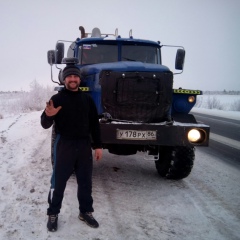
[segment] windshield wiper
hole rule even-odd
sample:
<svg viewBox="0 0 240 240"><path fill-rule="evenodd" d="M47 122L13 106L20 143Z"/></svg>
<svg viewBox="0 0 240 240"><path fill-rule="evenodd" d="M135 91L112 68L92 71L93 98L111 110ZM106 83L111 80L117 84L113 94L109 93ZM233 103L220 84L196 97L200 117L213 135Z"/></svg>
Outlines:
<svg viewBox="0 0 240 240"><path fill-rule="evenodd" d="M136 61L136 60L124 57L121 58L128 61Z"/></svg>

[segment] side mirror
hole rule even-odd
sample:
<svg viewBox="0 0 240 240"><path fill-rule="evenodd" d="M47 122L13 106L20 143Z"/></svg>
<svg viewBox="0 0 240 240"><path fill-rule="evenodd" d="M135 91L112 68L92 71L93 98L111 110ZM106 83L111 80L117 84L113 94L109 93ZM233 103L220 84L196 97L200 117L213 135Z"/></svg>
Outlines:
<svg viewBox="0 0 240 240"><path fill-rule="evenodd" d="M176 70L183 70L184 66L185 54L185 50L183 49L178 49L176 54L175 67Z"/></svg>
<svg viewBox="0 0 240 240"><path fill-rule="evenodd" d="M58 42L56 45L55 57L56 59L56 64L61 64L62 62L63 57L64 59L64 43Z"/></svg>
<svg viewBox="0 0 240 240"><path fill-rule="evenodd" d="M49 50L47 53L47 55L48 63L52 66L54 63L55 65L55 50Z"/></svg>

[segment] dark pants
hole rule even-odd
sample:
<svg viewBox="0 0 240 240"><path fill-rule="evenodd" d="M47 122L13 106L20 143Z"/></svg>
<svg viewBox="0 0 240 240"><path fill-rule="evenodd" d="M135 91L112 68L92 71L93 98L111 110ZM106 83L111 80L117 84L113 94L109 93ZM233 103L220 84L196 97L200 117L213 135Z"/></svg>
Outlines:
<svg viewBox="0 0 240 240"><path fill-rule="evenodd" d="M93 164L92 157L91 144L90 139L82 139L72 140L57 135L54 146L54 161L53 172L51 180L51 187L48 198L49 207L47 211L47 215L54 215L59 213L61 208L65 188L68 180L74 170L76 175L78 186L78 190L77 195L79 203L79 209L81 213L89 212L93 212L94 210L92 206L93 205L92 192L92 170Z"/></svg>

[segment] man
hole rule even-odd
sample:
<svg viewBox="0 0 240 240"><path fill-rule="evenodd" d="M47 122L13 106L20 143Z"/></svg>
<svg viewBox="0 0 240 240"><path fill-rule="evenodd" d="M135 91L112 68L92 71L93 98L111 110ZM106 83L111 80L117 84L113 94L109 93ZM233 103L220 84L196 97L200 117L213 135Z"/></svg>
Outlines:
<svg viewBox="0 0 240 240"><path fill-rule="evenodd" d="M80 209L79 219L86 222L90 226L96 228L100 225L92 216L93 209L92 188L92 169L93 165L91 148L95 149L95 158L98 162L102 157L102 153L99 122L97 110L94 102L90 96L84 93L79 89L81 74L79 69L75 65L65 66L62 74L65 85L64 89L51 97L51 100L46 104L46 108L41 117L41 126L46 129L51 127L55 122L56 139L54 145L54 161L53 172L51 180L51 188L48 197L49 208L47 210L48 220L47 227L49 231L56 231L57 227L58 215L60 211L67 181L74 171L76 175L78 186L78 190L77 195L79 203L79 211Z"/></svg>

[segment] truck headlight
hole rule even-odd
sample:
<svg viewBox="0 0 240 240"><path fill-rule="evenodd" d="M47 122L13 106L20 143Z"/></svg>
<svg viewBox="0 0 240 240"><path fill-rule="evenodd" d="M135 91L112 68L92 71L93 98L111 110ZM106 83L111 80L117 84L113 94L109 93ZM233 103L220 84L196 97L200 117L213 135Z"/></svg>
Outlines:
<svg viewBox="0 0 240 240"><path fill-rule="evenodd" d="M188 140L191 142L195 143L200 141L202 137L201 134L201 132L200 131L196 129L193 129L189 131L188 134Z"/></svg>
<svg viewBox="0 0 240 240"><path fill-rule="evenodd" d="M188 98L188 102L191 103L193 103L195 101L195 97L193 96L189 96Z"/></svg>

